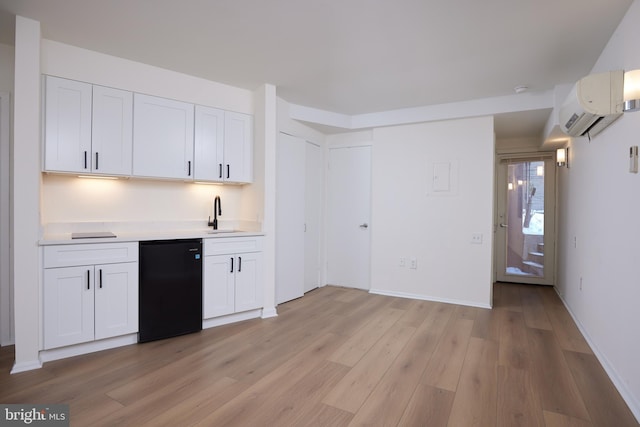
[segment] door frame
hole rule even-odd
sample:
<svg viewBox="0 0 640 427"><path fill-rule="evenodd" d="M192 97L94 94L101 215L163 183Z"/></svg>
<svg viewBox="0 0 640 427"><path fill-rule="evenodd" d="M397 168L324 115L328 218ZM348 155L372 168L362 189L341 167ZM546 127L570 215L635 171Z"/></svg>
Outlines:
<svg viewBox="0 0 640 427"><path fill-rule="evenodd" d="M322 145L305 139L305 160L306 164L305 173L305 223L304 227L305 235L305 282L303 288L304 293L320 287L324 285L322 279L322 251L323 211L325 201L324 186L324 154ZM316 184L319 184L319 193L315 197L309 194L309 180L312 176L309 167L309 163L311 150L317 150L314 154L318 163L317 180ZM309 222L311 214L309 207L311 200L318 200L316 214L317 218L316 229L309 229ZM307 251L307 247L312 243L310 234L314 234L316 239L315 245L315 264L313 259ZM315 276L315 286L309 287L308 277ZM312 275L307 271L307 267L313 265L314 271Z"/></svg>
<svg viewBox="0 0 640 427"><path fill-rule="evenodd" d="M5 91L0 91L0 346L10 345L14 343L14 320L13 293L10 269L10 161L10 94Z"/></svg>
<svg viewBox="0 0 640 427"><path fill-rule="evenodd" d="M496 155L494 205L494 244L493 259L494 281L555 286L557 258L555 249L557 245L557 228L556 224L557 218L556 206L557 190L557 177L554 153L550 152L521 152L517 153L503 153ZM525 161L545 161L545 226L544 244L545 248L545 273L544 277L513 275L502 273L506 250L506 232L499 225L505 220L500 217L501 196L506 198L507 178L507 167L509 163L520 162ZM547 268L550 260L551 267Z"/></svg>

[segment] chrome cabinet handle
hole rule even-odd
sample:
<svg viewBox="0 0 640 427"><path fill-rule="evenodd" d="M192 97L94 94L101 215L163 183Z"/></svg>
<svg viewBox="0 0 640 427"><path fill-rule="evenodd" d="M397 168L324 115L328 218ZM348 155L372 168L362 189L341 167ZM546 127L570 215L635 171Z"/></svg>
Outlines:
<svg viewBox="0 0 640 427"><path fill-rule="evenodd" d="M508 228L508 224L501 223L498 225L502 228Z"/></svg>

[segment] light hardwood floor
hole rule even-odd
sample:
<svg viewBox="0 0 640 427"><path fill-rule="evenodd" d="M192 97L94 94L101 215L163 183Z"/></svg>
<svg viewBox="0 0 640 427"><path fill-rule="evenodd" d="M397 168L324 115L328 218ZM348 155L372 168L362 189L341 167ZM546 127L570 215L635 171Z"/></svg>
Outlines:
<svg viewBox="0 0 640 427"><path fill-rule="evenodd" d="M12 347L0 349L0 403L69 403L72 426L338 426L357 425L380 426L639 426L614 387L552 288L506 284L494 285L494 310L380 296L353 289L326 287L311 292L303 298L278 306L278 318L248 321L171 339L120 348L48 363L41 370L9 375L13 359Z"/></svg>

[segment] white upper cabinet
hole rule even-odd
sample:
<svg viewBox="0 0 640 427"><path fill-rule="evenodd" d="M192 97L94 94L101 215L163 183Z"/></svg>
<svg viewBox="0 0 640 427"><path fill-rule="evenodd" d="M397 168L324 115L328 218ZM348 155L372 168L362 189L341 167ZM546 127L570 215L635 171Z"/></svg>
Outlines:
<svg viewBox="0 0 640 427"><path fill-rule="evenodd" d="M49 76L45 77L45 122L44 169L48 171L79 173L90 173L114 175L131 175L132 137L132 93L130 92Z"/></svg>
<svg viewBox="0 0 640 427"><path fill-rule="evenodd" d="M194 166L193 162L194 138L194 108L193 104L162 98L139 94L135 93L134 98L134 131L133 154L133 176L168 178L188 180L193 179Z"/></svg>
<svg viewBox="0 0 640 427"><path fill-rule="evenodd" d="M222 110L196 105L195 110L195 178L197 180L222 182L224 165L223 155L224 139L224 118L225 112Z"/></svg>
<svg viewBox="0 0 640 427"><path fill-rule="evenodd" d="M49 172L142 177L169 179L238 183L251 183L253 179L253 117L249 115L158 97L50 76L44 76L45 94L43 103L44 131L43 170Z"/></svg>
<svg viewBox="0 0 640 427"><path fill-rule="evenodd" d="M223 176L225 181L237 183L250 183L253 179L253 117L249 115L235 112L225 112L224 147L224 161Z"/></svg>
<svg viewBox="0 0 640 427"><path fill-rule="evenodd" d="M253 117L246 114L231 112L203 106L195 106L195 180L237 183L250 183L253 179Z"/></svg>
<svg viewBox="0 0 640 427"><path fill-rule="evenodd" d="M46 76L45 85L45 103L44 108L45 126L44 169L50 171L75 172L91 172L91 122L92 100L92 84Z"/></svg>
<svg viewBox="0 0 640 427"><path fill-rule="evenodd" d="M93 173L116 175L130 175L132 171L133 96L131 92L100 86L93 86L92 143L91 168Z"/></svg>

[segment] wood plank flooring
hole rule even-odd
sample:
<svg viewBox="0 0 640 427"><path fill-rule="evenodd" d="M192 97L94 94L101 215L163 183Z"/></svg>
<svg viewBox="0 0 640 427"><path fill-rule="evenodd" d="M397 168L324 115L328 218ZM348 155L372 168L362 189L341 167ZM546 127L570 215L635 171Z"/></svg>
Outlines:
<svg viewBox="0 0 640 427"><path fill-rule="evenodd" d="M278 318L252 320L171 339L120 348L48 363L40 370L9 375L13 360L13 347L0 348L0 403L69 403L72 426L451 426L456 427L479 426L639 426L552 288L509 284L495 284L493 310L381 296L354 289L325 287L278 307Z"/></svg>

